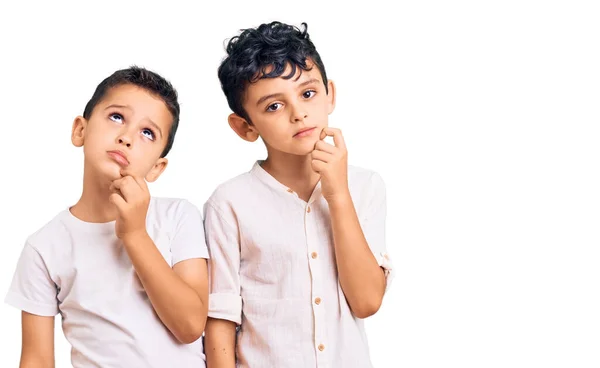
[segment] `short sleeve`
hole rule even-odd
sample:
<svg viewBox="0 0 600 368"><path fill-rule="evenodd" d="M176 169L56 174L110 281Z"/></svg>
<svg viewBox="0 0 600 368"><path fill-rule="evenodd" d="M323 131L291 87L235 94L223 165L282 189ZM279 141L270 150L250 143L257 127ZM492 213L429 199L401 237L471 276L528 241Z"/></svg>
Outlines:
<svg viewBox="0 0 600 368"><path fill-rule="evenodd" d="M210 253L209 268L209 304L208 317L232 321L241 325L242 300L240 290L240 279L239 275L240 265L240 249L238 233L230 222L226 221L224 217L209 200L205 205L205 214L204 218L206 238Z"/></svg>
<svg viewBox="0 0 600 368"><path fill-rule="evenodd" d="M183 200L178 211L174 234L170 244L173 265L184 260L196 258L208 258L209 254L207 249L202 217L198 208L188 201Z"/></svg>
<svg viewBox="0 0 600 368"><path fill-rule="evenodd" d="M379 265L383 268L386 279L386 291L388 290L394 275L392 262L387 251L386 240L386 219L387 211L385 183L379 174L373 173L366 193L368 201L367 209L361 217L361 226L366 240Z"/></svg>
<svg viewBox="0 0 600 368"><path fill-rule="evenodd" d="M40 316L54 316L58 313L57 286L51 278L44 261L40 253L28 243L26 243L20 255L10 288L5 299L6 303L23 311Z"/></svg>

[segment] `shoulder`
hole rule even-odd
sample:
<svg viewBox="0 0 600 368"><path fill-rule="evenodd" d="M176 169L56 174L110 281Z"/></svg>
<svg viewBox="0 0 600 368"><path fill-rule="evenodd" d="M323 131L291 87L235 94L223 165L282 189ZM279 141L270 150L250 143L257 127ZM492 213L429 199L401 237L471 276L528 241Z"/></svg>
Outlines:
<svg viewBox="0 0 600 368"><path fill-rule="evenodd" d="M26 243L38 252L47 250L53 246L54 244L61 243L61 240L68 239L70 231L69 216L71 216L68 209L64 209L57 214L50 220L37 230L29 235L26 240Z"/></svg>
<svg viewBox="0 0 600 368"><path fill-rule="evenodd" d="M223 182L216 187L208 198L207 203L213 206L219 207L235 201L239 198L243 198L252 192L252 187L256 179L251 172L245 172L229 179Z"/></svg>
<svg viewBox="0 0 600 368"><path fill-rule="evenodd" d="M381 175L377 172L371 169L366 168L357 166L349 165L348 168L348 176L349 186L352 188L366 190L372 189L381 190L385 191L385 183Z"/></svg>
<svg viewBox="0 0 600 368"><path fill-rule="evenodd" d="M151 197L151 199L148 211L148 215L158 219L177 220L190 214L195 214L200 212L197 206L187 199L183 198L167 197Z"/></svg>

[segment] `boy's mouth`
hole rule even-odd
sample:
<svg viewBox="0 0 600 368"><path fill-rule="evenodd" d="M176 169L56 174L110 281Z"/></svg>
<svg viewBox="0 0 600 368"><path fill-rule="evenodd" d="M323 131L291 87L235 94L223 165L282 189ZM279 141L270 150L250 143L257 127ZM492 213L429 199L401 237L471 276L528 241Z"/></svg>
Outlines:
<svg viewBox="0 0 600 368"><path fill-rule="evenodd" d="M295 134L294 135L293 137L299 138L301 137L305 137L311 135L316 128L317 127L309 127L311 128L306 128L301 130Z"/></svg>
<svg viewBox="0 0 600 368"><path fill-rule="evenodd" d="M112 150L114 151L109 151L107 152L110 157L119 164L124 167L128 166L129 162L124 153L118 150Z"/></svg>

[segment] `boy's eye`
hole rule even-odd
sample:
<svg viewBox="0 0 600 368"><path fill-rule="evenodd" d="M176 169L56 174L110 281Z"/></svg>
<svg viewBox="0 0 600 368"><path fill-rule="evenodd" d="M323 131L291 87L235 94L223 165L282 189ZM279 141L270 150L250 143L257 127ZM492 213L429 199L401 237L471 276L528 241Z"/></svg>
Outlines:
<svg viewBox="0 0 600 368"><path fill-rule="evenodd" d="M155 135L153 131L149 129L143 129L142 133L143 135L151 140L153 140L155 139Z"/></svg>
<svg viewBox="0 0 600 368"><path fill-rule="evenodd" d="M312 90L308 90L303 93L303 97L307 99L311 98L312 97L316 94L316 91Z"/></svg>
<svg viewBox="0 0 600 368"><path fill-rule="evenodd" d="M117 113L114 113L109 115L109 119L110 119L115 122L120 123L124 122L123 121L123 116Z"/></svg>
<svg viewBox="0 0 600 368"><path fill-rule="evenodd" d="M267 107L267 111L276 111L280 109L282 105L281 103L276 103L272 104Z"/></svg>

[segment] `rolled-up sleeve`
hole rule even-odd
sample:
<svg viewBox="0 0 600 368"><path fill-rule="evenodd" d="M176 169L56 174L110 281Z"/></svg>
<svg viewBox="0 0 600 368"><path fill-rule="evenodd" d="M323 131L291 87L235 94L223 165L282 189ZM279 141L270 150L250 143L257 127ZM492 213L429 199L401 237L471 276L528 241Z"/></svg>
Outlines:
<svg viewBox="0 0 600 368"><path fill-rule="evenodd" d="M367 188L367 196L368 202L367 209L361 217L361 224L364 236L367 241L369 246L379 265L384 271L386 282L386 293L389 288L394 277L394 270L390 255L387 251L386 240L386 220L387 212L385 183L379 174L373 173L369 184Z"/></svg>
<svg viewBox="0 0 600 368"><path fill-rule="evenodd" d="M240 279L239 275L240 261L239 231L232 225L235 219L226 220L222 212L218 210L216 205L209 200L204 207L204 229L210 257L209 262L209 304L208 317L232 321L240 325L241 323L242 301L240 293Z"/></svg>
<svg viewBox="0 0 600 368"><path fill-rule="evenodd" d="M28 243L26 243L21 253L11 285L5 300L6 303L25 312L41 316L55 316L58 312L57 288L50 276L45 263L39 252Z"/></svg>

